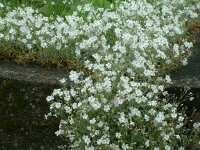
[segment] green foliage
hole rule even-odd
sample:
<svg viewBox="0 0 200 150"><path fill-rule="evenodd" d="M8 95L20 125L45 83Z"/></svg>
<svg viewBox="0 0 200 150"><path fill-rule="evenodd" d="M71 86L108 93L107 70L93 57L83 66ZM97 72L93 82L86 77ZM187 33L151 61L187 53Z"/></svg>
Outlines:
<svg viewBox="0 0 200 150"><path fill-rule="evenodd" d="M57 15L61 16L70 15L75 11L77 10L77 7L78 5L91 4L96 8L105 8L105 9L109 8L111 3L115 4L116 2L115 0L69 0L71 1L65 0L8 0L10 1L4 0L0 0L0 3L4 4L8 6L12 9L23 6L30 6L36 9L38 9L38 11L46 16L57 16ZM124 0L119 0L122 1ZM118 2L120 1L116 1Z"/></svg>

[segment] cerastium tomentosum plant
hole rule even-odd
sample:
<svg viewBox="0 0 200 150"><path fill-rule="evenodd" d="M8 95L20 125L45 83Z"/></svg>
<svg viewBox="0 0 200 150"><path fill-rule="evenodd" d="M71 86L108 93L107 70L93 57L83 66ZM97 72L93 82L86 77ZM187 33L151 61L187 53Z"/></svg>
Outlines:
<svg viewBox="0 0 200 150"><path fill-rule="evenodd" d="M169 70L172 70L175 63L186 65L188 55L193 44L184 38L186 24L188 20L196 18L200 5L199 1L169 1L164 0L160 1L126 1L121 3L116 11L108 10L96 10L88 5L83 7L79 6L77 11L89 12L82 29L83 34L85 38L76 43L76 47L75 51L76 57L84 61L84 66L91 72L70 71L69 80L73 83L70 89L67 88L55 89L51 96L47 96L47 101L51 103L50 107L51 111L50 115L57 116L61 118L59 130L55 134L68 138L70 142L69 144L71 149L84 149L88 150L101 149L125 150L130 149L164 149L168 150L173 149L177 149L182 150L192 141L196 139L199 132L199 123L195 124L193 131L189 131L184 128L186 122L184 113L176 111L178 104L174 103L169 103L167 94L163 89L171 84L170 76L166 74ZM162 99L158 96L162 93L166 97ZM66 79L60 80L65 86Z"/></svg>
<svg viewBox="0 0 200 150"><path fill-rule="evenodd" d="M21 58L25 58L24 60L30 57L30 61L34 61L42 63L52 63L56 64L60 63L64 63L75 59L75 50L77 42L87 38L81 30L82 30L85 18L88 14L87 10L82 13L82 11L76 12L71 12L68 8L68 4L72 8L76 8L79 3L75 0L69 4L69 2L61 1L37 1L37 3L32 6L34 7L27 6L29 3L32 4L32 1L16 1L14 6L13 2L5 2L2 0L5 3L1 3L1 15L0 22L1 26L0 31L0 37L1 45L0 43L1 54L11 58L15 58L20 61ZM95 11L97 8L100 12L102 9L97 7L99 6L92 1L84 0L80 2L82 3L92 2L92 4L87 4L88 8L95 5ZM113 8L115 8L118 2L113 3ZM58 17L59 11L63 12L61 16ZM106 0L102 0L102 5L103 5ZM22 7L15 7L20 5L21 3ZM106 8L108 6L103 6Z"/></svg>
<svg viewBox="0 0 200 150"><path fill-rule="evenodd" d="M104 150L109 149L117 150L140 149L164 149L168 150L173 149L183 150L191 141L196 139L200 129L198 122L194 126L195 128L191 131L186 130L184 126L186 122L184 112L178 112L177 109L178 104L168 102L168 94L164 92L164 88L170 85L171 81L170 77L167 73L182 64L187 65L187 58L190 53L193 44L187 40L185 34L188 21L197 18L200 7L198 0L183 0L179 1L173 0L169 1L165 0L156 1L152 0L140 1L141 0L134 1L128 0L120 3L116 8L111 4L109 9L95 8L91 4L79 5L72 15L53 18L42 15L36 10L30 7L24 7L9 11L4 16L0 18L0 49L19 44L19 48L9 53L28 53L36 55L42 60L59 62L67 60L75 60L78 64L86 69L83 71L71 70L69 76L71 83L70 89L65 87L67 79L62 79L63 88L55 90L47 99L50 104L50 112L47 117L51 115L61 118L59 130L55 134L64 137L70 141L66 145L73 149L84 149L89 150L100 149ZM166 95L166 98L160 99L160 94Z"/></svg>

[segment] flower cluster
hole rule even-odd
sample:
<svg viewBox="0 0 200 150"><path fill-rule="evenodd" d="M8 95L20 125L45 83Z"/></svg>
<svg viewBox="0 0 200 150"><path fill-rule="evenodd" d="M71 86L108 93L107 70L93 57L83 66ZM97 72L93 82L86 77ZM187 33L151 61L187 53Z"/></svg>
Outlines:
<svg viewBox="0 0 200 150"><path fill-rule="evenodd" d="M185 1L169 1L163 0L152 4L146 1L126 1L121 3L116 11L100 10L95 10L87 5L84 7L79 6L79 11L88 12L87 23L82 26L82 33L86 38L76 43L75 55L84 60L84 65L91 73L71 71L69 77L70 80L73 84L70 89L63 88L54 90L51 99L47 98L51 104L51 114L61 117L60 128L58 134L69 138L71 149L85 149L89 150L100 149L116 149L114 150L143 149L150 148L155 150L162 149L178 149L182 150L188 142L193 139L191 134L187 135L184 126L185 122L183 113L177 111L177 104L167 102L168 95L164 90L165 86L171 83L170 75L166 75L164 67L168 69L176 62L178 57L179 62L185 62L185 55L193 45L185 39L181 38L185 31L184 25L189 19L198 17L196 12L200 7L200 3L194 1L196 5L190 5ZM159 98L160 93L167 95L163 100Z"/></svg>
<svg viewBox="0 0 200 150"><path fill-rule="evenodd" d="M87 20L91 20L96 13L102 11L101 7L96 11L92 4L86 4L83 11L82 6L77 7L79 11L67 16L63 17L59 16L55 17L53 15L49 17L42 15L39 10L36 10L31 7L26 7L24 6L13 9L11 7L1 4L0 7L2 8L0 18L0 47L1 51L7 55L10 55L18 57L22 55L30 55L35 56L32 60L36 59L40 62L45 62L60 63L65 62L68 60L73 60L78 59L78 62L81 57L76 58L76 55L80 55L80 51L79 46L82 48L87 47L91 44L97 40L96 37L91 37L91 39L88 39L88 35L90 31L86 31L89 29L95 30L97 24L95 23L88 26L88 22L83 20L86 20L85 16L89 13ZM80 41L85 41L85 43L80 44Z"/></svg>
<svg viewBox="0 0 200 150"><path fill-rule="evenodd" d="M72 16L67 16L64 18L58 17L51 23L51 19L40 14L39 15L37 11L30 7L23 8L18 8L15 10L8 12L4 18L0 18L0 24L1 26L0 31L0 35L1 47L9 47L12 53L22 54L21 53L33 54L31 53L37 52L39 57L49 59L55 59L62 60L73 57L74 50L76 42L83 33L79 30L79 26L83 26L83 19L75 14ZM18 49L13 49L12 45L17 46ZM21 50L20 47L24 47ZM73 48L70 47L73 46Z"/></svg>
<svg viewBox="0 0 200 150"><path fill-rule="evenodd" d="M77 7L77 11L70 16L63 17L57 17L54 21L37 13L37 11L29 7L23 8L19 8L10 12L4 17L0 18L0 40L3 43L14 41L18 43L22 43L28 50L33 51L33 47L38 47L37 50L44 54L53 54L54 58L59 55L59 58L66 59L74 59L86 68L84 71L72 70L69 75L69 79L71 83L70 88L65 87L67 79L62 79L63 88L55 90L47 99L50 104L51 113L49 115L57 116L61 118L59 129L55 134L65 137L69 140L71 149L84 149L88 150L103 149L123 150L136 149L152 149L156 150L163 149L169 150L174 149L182 150L189 142L195 138L194 134L188 133L184 128L185 122L183 113L177 111L177 104L168 102L169 95L163 91L165 87L172 83L170 77L166 72L172 69L175 64L186 64L188 54L192 45L184 36L186 30L185 28L188 21L197 17L197 13L200 8L200 2L196 0L187 1L165 0L156 1L152 0L136 1L128 0L120 3L116 9L112 4L109 9L95 8L89 4ZM166 95L162 100L160 94ZM197 123L195 131L199 131Z"/></svg>

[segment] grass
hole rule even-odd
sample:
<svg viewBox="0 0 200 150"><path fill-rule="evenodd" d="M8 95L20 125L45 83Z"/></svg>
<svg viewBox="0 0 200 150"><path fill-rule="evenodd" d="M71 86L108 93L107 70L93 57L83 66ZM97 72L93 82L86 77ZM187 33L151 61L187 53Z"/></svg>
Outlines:
<svg viewBox="0 0 200 150"><path fill-rule="evenodd" d="M62 16L70 15L75 11L77 10L77 6L80 5L90 4L90 3L96 8L103 8L108 9L111 3L115 4L115 1L117 0L8 0L10 1L4 0L0 0L1 3L5 4L13 9L17 7L26 6L30 6L36 9L38 9L39 13L49 17L53 15L54 16ZM120 0L118 1L122 1L124 0Z"/></svg>

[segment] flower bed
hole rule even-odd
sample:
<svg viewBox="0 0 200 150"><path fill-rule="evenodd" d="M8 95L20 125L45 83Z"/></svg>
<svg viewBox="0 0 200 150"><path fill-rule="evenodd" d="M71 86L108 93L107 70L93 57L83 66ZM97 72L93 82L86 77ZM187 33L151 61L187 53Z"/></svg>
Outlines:
<svg viewBox="0 0 200 150"><path fill-rule="evenodd" d="M198 139L199 130L200 123L195 123L193 130L185 128L186 120L185 112L177 110L178 102L169 102L170 96L164 89L170 86L171 82L169 72L182 65L187 65L187 58L191 55L192 42L187 40L187 30L191 21L198 17L200 6L198 0L185 1L167 0L156 1L152 0L140 1L135 1L127 0L116 5L112 4L107 9L101 8L95 8L92 4L81 5L77 6L77 10L71 15L63 17L59 16L55 18L45 16L41 14L36 10L30 7L17 8L11 11L6 12L0 19L0 47L2 54L19 58L25 56L33 60L41 62L61 63L66 62L74 62L75 66L70 72L69 78L73 84L70 89L66 87L65 79L60 80L63 85L62 89L55 89L52 95L48 96L47 101L52 104L50 107L51 111L46 117L52 115L61 118L60 130L56 132L57 135L62 136L69 140L70 149L85 149L89 150L100 149L104 150L109 149L152 149L156 150L161 149L184 149L189 143ZM161 100L161 94L164 95Z"/></svg>

